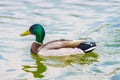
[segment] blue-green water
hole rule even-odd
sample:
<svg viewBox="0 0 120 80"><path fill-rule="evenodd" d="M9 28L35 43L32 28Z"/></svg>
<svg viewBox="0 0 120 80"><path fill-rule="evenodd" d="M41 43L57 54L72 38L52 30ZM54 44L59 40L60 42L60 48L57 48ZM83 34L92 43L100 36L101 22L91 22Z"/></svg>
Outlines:
<svg viewBox="0 0 120 80"><path fill-rule="evenodd" d="M120 1L118 0L63 0L0 0L0 56L0 76L2 80L120 80L120 24ZM97 44L97 48L93 51L92 55L88 55L88 59L85 57L79 58L79 56L76 57L72 56L65 58L65 59L69 59L65 61L61 61L64 60L60 58L45 59L41 61L41 60L42 59L37 56L31 55L29 51L31 44L34 40L34 36L21 37L18 35L22 32L27 29L31 25L35 23L39 23L43 24L46 31L46 35L44 43L45 42L55 39L62 39L60 38L69 39L92 38ZM98 54L99 56L96 55Z"/></svg>

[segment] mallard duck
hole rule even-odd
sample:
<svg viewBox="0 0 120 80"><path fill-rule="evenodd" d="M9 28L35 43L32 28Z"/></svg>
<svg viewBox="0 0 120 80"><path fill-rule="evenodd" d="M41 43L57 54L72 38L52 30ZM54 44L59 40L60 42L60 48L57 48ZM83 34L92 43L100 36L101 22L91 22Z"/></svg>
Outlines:
<svg viewBox="0 0 120 80"><path fill-rule="evenodd" d="M35 40L32 44L31 48L31 52L42 56L66 56L80 54L84 54L91 51L95 49L96 45L95 42L85 42L85 40L65 40L63 39L50 41L44 44L43 45L43 41L45 36L45 31L42 25L38 24L33 24L28 30L20 34L21 36L25 36L30 34L35 35L36 39Z"/></svg>

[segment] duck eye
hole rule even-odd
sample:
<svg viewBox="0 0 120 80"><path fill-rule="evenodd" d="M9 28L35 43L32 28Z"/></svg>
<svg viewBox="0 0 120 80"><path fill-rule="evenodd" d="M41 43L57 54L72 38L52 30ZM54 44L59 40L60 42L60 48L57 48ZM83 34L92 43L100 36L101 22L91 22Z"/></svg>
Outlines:
<svg viewBox="0 0 120 80"><path fill-rule="evenodd" d="M31 29L33 30L34 28L32 25Z"/></svg>

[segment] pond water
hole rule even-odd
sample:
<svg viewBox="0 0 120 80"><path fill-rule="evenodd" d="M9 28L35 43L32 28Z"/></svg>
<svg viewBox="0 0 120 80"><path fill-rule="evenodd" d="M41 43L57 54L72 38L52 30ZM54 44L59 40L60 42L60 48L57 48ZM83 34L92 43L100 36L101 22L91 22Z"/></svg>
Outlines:
<svg viewBox="0 0 120 80"><path fill-rule="evenodd" d="M0 0L0 56L0 76L2 80L120 80L120 1L118 0ZM39 23L43 25L46 31L46 35L44 43L45 42L55 39L74 39L87 38L91 38L97 43L97 47L92 53L88 53L88 54L81 57L79 56L70 56L62 58L53 57L51 58L41 58L35 55L31 55L29 49L30 51L31 44L34 40L33 36L20 37L19 34L30 27L31 25L36 23ZM64 61L67 57L68 60Z"/></svg>

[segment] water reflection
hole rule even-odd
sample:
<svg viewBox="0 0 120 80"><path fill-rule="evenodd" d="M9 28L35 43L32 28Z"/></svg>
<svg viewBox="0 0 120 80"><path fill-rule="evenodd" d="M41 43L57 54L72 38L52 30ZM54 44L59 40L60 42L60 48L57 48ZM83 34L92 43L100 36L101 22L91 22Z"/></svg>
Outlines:
<svg viewBox="0 0 120 80"><path fill-rule="evenodd" d="M40 78L44 77L43 72L45 72L47 68L43 63L41 63L42 60L43 59L38 56L34 54L32 54L33 59L35 59L35 65L34 66L26 65L21 66L23 67L22 70L26 71L24 72L28 72L32 73L35 78ZM33 69L32 68L37 70L34 71L28 69Z"/></svg>
<svg viewBox="0 0 120 80"><path fill-rule="evenodd" d="M62 67L60 68L65 67L68 65L72 66L77 63L77 64L82 65L87 64L91 64L95 62L98 62L98 56L99 58L98 54L92 52L88 52L90 53L86 53L85 55L73 55L69 56L57 57L42 57L44 56L39 57L39 56L35 54L31 54L32 57L35 61L35 65L34 66L28 65L23 65L22 68L23 66L22 70L26 71L24 72L28 72L32 73L35 78L41 78L46 77L42 74L47 70L47 66L56 67ZM36 70L31 70L34 69Z"/></svg>
<svg viewBox="0 0 120 80"><path fill-rule="evenodd" d="M91 52L88 53L84 54L86 55L72 55L68 56L56 57L44 57L45 61L44 64L55 67L64 67L68 65L72 65L71 66L75 64L83 65L86 64L91 64L95 62L98 62L98 59L99 55L95 53Z"/></svg>

